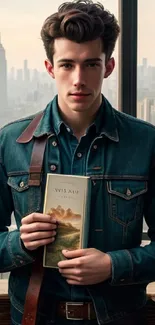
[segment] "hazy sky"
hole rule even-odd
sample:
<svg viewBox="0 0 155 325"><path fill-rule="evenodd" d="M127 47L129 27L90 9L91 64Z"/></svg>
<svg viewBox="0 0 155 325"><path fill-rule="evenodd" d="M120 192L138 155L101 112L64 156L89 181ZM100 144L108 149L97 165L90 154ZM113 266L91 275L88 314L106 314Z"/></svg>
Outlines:
<svg viewBox="0 0 155 325"><path fill-rule="evenodd" d="M28 59L30 69L31 68L36 68L44 71L44 63L45 54L40 36L40 31L43 21L51 14L56 11L58 6L64 1L62 0L0 0L0 26L1 40L6 52L6 56L9 70L13 66L17 68L23 68L23 59ZM155 66L155 50L154 45L155 23L154 17L155 9L155 0L139 0L139 8L138 12L139 24L138 39L139 37L138 52L138 60L140 64L143 57L148 57L148 63ZM101 3L118 17L118 0L102 0Z"/></svg>

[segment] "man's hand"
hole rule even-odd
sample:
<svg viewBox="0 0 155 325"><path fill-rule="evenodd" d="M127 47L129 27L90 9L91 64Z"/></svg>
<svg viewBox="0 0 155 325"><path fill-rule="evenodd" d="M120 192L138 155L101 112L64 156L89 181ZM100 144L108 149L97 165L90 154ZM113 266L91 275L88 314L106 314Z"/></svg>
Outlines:
<svg viewBox="0 0 155 325"><path fill-rule="evenodd" d="M22 225L20 228L20 237L26 249L31 250L29 251L35 250L39 247L53 242L55 238L57 225L57 220L52 215L48 215L39 213L32 213L22 219Z"/></svg>
<svg viewBox="0 0 155 325"><path fill-rule="evenodd" d="M108 279L111 277L111 272L112 266L110 256L98 250L93 248L87 249L80 249L72 251L68 251L64 250L62 251L63 255L69 260L61 261L58 263L59 271L63 277L65 277L68 284L75 285L90 285L99 283Z"/></svg>

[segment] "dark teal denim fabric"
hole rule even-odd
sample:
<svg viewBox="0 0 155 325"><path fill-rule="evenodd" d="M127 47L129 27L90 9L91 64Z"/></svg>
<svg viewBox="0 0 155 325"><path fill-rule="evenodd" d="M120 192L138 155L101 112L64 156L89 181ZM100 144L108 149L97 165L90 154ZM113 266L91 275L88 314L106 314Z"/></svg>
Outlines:
<svg viewBox="0 0 155 325"><path fill-rule="evenodd" d="M91 177L91 209L88 247L93 247L109 254L112 261L112 279L99 284L86 287L83 300L92 299L96 310L98 324L104 324L119 318L143 306L146 302L146 286L148 282L155 281L155 142L155 127L149 124L117 111L111 107L108 101L104 97L103 104L103 120L100 126L100 133L97 129L96 135L87 145L86 152L84 174ZM52 112L57 104L57 97L45 109L43 118L34 133L34 137L29 142L24 144L17 143L16 140L32 120L33 116L11 123L3 128L0 132L0 272L11 272L9 282L9 293L12 305L12 317L15 324L21 324L25 296L35 256L24 250L21 244L19 229L22 217L36 211L42 212L43 208L44 194L47 173L51 173L51 166L55 165L55 173L62 173L62 161L58 137L53 128ZM34 138L39 137L48 133L48 140L45 152L41 186L35 187L28 187L29 168ZM67 294L65 286L63 291L60 275L55 276L53 270L46 270L42 287L42 293L43 297L57 291L60 292L60 299L64 300ZM152 243L144 247L141 247L143 215L144 215L149 228L148 234ZM17 230L8 233L7 228L10 224L11 212L14 212L17 224ZM71 297L71 301L80 301L83 290L79 288ZM67 291L70 292L70 286Z"/></svg>

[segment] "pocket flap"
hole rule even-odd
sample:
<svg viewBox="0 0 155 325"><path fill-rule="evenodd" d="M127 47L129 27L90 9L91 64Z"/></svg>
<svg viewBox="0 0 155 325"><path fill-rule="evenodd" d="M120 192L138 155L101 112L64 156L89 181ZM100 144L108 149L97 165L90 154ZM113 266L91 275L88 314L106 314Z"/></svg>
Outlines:
<svg viewBox="0 0 155 325"><path fill-rule="evenodd" d="M7 182L10 187L18 191L18 192L22 192L29 188L28 182L29 176L30 175L18 175L16 176L9 176L8 181L9 182Z"/></svg>
<svg viewBox="0 0 155 325"><path fill-rule="evenodd" d="M135 197L143 194L147 192L147 181L123 180L112 180L112 181L107 182L108 192L114 195L118 196L127 200L130 200Z"/></svg>

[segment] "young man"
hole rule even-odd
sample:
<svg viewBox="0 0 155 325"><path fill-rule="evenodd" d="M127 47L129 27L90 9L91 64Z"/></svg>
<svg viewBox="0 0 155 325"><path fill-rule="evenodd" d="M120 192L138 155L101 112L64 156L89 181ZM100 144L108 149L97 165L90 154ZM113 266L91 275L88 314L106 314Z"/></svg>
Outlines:
<svg viewBox="0 0 155 325"><path fill-rule="evenodd" d="M38 251L43 246L54 241L57 229L56 217L43 214L44 193L47 173L86 175L91 176L91 199L89 241L88 248L71 251L62 251L67 260L58 263L58 270L46 269L44 271L37 314L37 325L57 324L93 324L132 325L143 324L141 317L143 308L146 303L146 285L155 279L155 175L154 171L155 153L155 128L147 123L138 120L115 110L101 93L102 81L112 73L115 63L112 55L119 32L119 27L114 16L104 9L102 5L87 0L64 3L57 12L46 19L42 28L41 34L47 56L45 63L47 71L56 82L58 94L48 105L40 120L40 115L26 118L8 125L1 130L0 137L0 230L0 272L10 271L9 292L11 303L11 314L12 324L31 324L31 317L26 318L22 323L25 299L29 281ZM147 246L141 247L143 215L148 225L151 243ZM12 211L14 211L18 229L12 232L7 232ZM38 165L43 158L41 178ZM42 144L46 138L45 153Z"/></svg>

